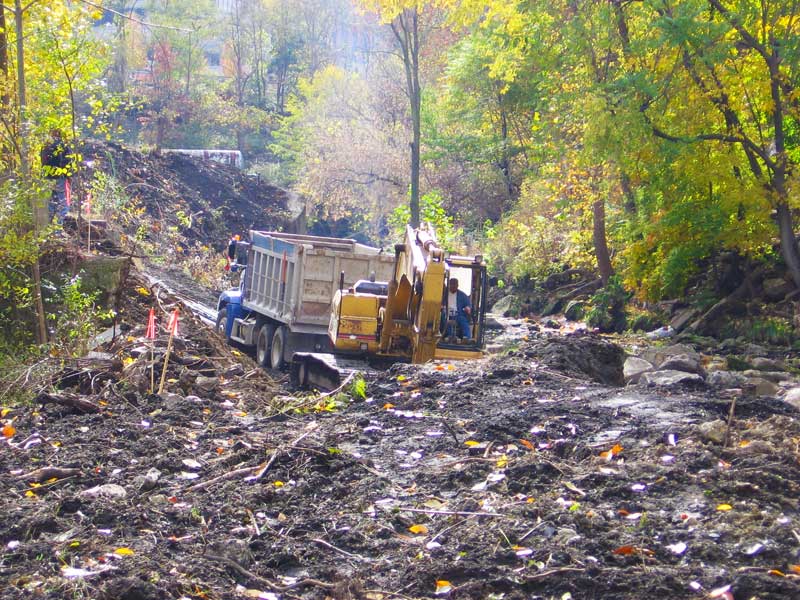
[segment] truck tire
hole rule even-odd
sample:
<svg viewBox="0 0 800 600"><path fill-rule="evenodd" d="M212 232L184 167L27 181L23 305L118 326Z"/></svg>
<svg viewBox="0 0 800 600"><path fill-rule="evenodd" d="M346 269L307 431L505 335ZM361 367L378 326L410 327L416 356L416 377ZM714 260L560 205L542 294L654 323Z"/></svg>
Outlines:
<svg viewBox="0 0 800 600"><path fill-rule="evenodd" d="M228 338L226 334L227 322L227 308L223 308L218 312L215 329L221 336L227 340Z"/></svg>
<svg viewBox="0 0 800 600"><path fill-rule="evenodd" d="M258 365L265 368L269 368L270 364L270 357L271 343L275 326L267 323L262 325L258 332L256 346L256 361Z"/></svg>
<svg viewBox="0 0 800 600"><path fill-rule="evenodd" d="M270 350L271 364L272 369L281 370L286 364L284 353L286 345L286 328L283 326L278 326L274 331Z"/></svg>

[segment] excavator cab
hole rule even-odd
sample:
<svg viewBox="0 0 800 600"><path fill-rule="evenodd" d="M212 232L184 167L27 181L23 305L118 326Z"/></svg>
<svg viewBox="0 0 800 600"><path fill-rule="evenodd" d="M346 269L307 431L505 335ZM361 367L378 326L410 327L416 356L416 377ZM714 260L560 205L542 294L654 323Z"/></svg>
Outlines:
<svg viewBox="0 0 800 600"><path fill-rule="evenodd" d="M484 344L484 330L488 282L485 264L480 256L451 256L445 259L446 270L443 285L443 304L440 330L442 335L436 347L435 359L454 359L479 358ZM454 318L448 318L447 303L447 282L454 277L459 282L458 289L465 292L470 300L471 312L468 318L470 333L468 337L459 335L458 326Z"/></svg>

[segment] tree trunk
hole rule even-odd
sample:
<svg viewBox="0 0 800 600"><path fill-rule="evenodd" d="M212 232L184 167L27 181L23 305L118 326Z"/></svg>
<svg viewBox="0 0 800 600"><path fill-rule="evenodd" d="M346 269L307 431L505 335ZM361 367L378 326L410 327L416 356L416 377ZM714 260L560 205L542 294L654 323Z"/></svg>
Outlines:
<svg viewBox="0 0 800 600"><path fill-rule="evenodd" d="M7 27L6 23L5 10L0 7L0 75L2 75L4 81L8 81L9 71L8 61L7 34ZM10 98L4 87L3 95L0 95L0 111L6 111L10 104Z"/></svg>
<svg viewBox="0 0 800 600"><path fill-rule="evenodd" d="M800 255L794 233L793 220L790 207L786 201L782 201L776 206L777 214L777 219L780 237L781 254L796 287L800 288Z"/></svg>
<svg viewBox="0 0 800 600"><path fill-rule="evenodd" d="M593 204L592 212L593 218L593 241L598 268L604 286L607 285L609 279L614 273L610 258L610 255L607 243L605 221L605 202L601 199L597 199Z"/></svg>
<svg viewBox="0 0 800 600"><path fill-rule="evenodd" d="M23 11L20 0L15 0L15 28L17 55L17 86L20 140L20 167L24 188L30 186L29 146L28 139L26 87L24 65ZM46 344L48 340L44 309L42 296L38 241L37 242L32 267L33 292L37 321L36 337L39 344ZM35 232L47 225L47 208L41 206L41 202L36 194L31 194L31 207Z"/></svg>

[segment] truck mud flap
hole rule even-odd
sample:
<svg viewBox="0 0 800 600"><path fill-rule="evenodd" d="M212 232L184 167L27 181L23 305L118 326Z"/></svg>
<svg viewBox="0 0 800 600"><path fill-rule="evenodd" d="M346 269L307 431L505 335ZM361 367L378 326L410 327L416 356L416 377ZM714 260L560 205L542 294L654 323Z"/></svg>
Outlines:
<svg viewBox="0 0 800 600"><path fill-rule="evenodd" d="M323 391L330 391L336 389L353 372L369 373L374 371L365 361L351 358L338 357L331 354L298 352L293 355L290 370L290 377L292 385L301 389L315 389Z"/></svg>

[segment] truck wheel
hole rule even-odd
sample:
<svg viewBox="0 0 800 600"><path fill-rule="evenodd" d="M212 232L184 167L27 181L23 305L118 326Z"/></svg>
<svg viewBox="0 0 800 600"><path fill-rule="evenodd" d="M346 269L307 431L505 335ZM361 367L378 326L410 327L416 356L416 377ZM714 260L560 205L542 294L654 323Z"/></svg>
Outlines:
<svg viewBox="0 0 800 600"><path fill-rule="evenodd" d="M227 308L223 308L218 312L215 329L222 337L227 339L226 331L227 325Z"/></svg>
<svg viewBox="0 0 800 600"><path fill-rule="evenodd" d="M271 359L271 367L274 369L279 370L283 368L285 364L284 355L284 351L286 344L286 330L284 326L280 326L275 329L272 337L272 341L270 353Z"/></svg>
<svg viewBox="0 0 800 600"><path fill-rule="evenodd" d="M270 324L263 324L260 329L257 337L256 350L256 360L258 365L265 368L269 368L270 364L270 349L271 341L273 336L274 326Z"/></svg>

